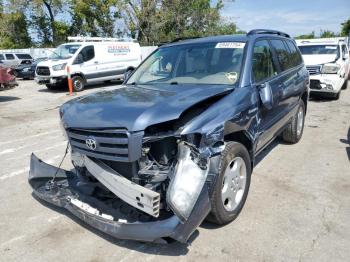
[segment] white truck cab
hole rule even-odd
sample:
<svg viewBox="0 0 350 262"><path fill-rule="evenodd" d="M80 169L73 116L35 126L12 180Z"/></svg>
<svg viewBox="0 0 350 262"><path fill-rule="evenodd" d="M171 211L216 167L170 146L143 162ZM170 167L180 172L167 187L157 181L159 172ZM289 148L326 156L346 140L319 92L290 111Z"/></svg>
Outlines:
<svg viewBox="0 0 350 262"><path fill-rule="evenodd" d="M302 54L306 66L310 75L310 92L322 95L329 95L338 99L342 88L344 90L347 86L350 68L349 61L349 50L344 40L340 39L312 39L308 40L296 40L297 44Z"/></svg>
<svg viewBox="0 0 350 262"><path fill-rule="evenodd" d="M92 37L88 38L74 37L70 37L69 40L75 40L75 41L58 46L52 53L48 60L41 62L37 65L35 79L37 83L46 85L49 89L58 87L62 85L67 86L68 69L71 75L74 92L83 90L86 83L116 80L123 79L125 72L134 70L141 63L141 49L140 44L132 41L122 41L118 39L110 38L96 38Z"/></svg>

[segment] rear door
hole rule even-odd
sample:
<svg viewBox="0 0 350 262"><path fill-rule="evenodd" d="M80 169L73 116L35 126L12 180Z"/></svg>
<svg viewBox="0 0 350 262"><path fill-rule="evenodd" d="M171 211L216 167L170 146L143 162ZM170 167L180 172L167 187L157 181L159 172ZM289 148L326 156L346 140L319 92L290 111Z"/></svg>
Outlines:
<svg viewBox="0 0 350 262"><path fill-rule="evenodd" d="M273 50L278 59L278 62L281 69L281 73L280 78L282 90L280 91L281 95L280 100L280 111L281 119L285 116L298 104L298 100L300 96L300 90L302 90L303 81L303 77L301 72L302 68L302 64L297 61L298 57L293 53L297 52L296 48L293 49L291 45L289 49L288 44L289 40L276 39L272 39L270 42L273 48ZM291 47L293 50L292 52L290 49Z"/></svg>
<svg viewBox="0 0 350 262"><path fill-rule="evenodd" d="M258 91L263 85L267 85L270 87L272 95L272 107L268 109L261 104L259 112L260 112L260 121L258 129L259 136L257 146L257 151L260 151L273 137L274 131L273 126L275 125L279 118L281 103L281 92L282 88L280 78L278 74L279 70L276 59L273 56L272 50L268 40L266 39L258 40L255 42L253 50L252 73L252 80Z"/></svg>

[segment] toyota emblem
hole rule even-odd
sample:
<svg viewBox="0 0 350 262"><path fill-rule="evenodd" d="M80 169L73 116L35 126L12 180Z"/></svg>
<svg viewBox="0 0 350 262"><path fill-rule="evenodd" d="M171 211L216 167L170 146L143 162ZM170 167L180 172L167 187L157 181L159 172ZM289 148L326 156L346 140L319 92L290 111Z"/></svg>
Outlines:
<svg viewBox="0 0 350 262"><path fill-rule="evenodd" d="M96 150L97 146L97 143L95 139L91 137L87 138L85 142L87 147L91 150Z"/></svg>

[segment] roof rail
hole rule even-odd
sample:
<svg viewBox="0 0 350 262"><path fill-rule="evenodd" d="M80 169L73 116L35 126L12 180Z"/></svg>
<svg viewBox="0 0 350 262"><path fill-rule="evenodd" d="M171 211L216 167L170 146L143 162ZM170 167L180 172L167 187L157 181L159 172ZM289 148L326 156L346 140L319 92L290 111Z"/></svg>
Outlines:
<svg viewBox="0 0 350 262"><path fill-rule="evenodd" d="M68 41L85 42L106 42L110 41L123 42L136 42L136 40L135 39L127 38L117 38L99 37L91 37L77 36L73 37L69 36L68 39Z"/></svg>
<svg viewBox="0 0 350 262"><path fill-rule="evenodd" d="M247 36L251 35L260 34L274 34L282 36L289 38L290 38L290 35L286 33L280 31L267 29L256 29L249 31L247 34Z"/></svg>

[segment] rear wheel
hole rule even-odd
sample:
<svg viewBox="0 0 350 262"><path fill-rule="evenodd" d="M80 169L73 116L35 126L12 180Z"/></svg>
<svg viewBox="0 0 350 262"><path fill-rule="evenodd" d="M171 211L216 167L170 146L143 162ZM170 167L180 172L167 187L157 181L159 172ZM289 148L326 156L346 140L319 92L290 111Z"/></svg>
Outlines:
<svg viewBox="0 0 350 262"><path fill-rule="evenodd" d="M217 178L211 198L211 204L212 208L211 212L207 218L209 221L221 225L226 224L237 218L243 207L247 197L250 185L251 167L250 157L248 151L242 144L235 142L229 142L226 146L222 153L221 158L218 177Z"/></svg>
<svg viewBox="0 0 350 262"><path fill-rule="evenodd" d="M73 77L72 78L72 83L73 89L75 92L79 92L83 90L85 85L85 83L84 79L80 76L75 76Z"/></svg>
<svg viewBox="0 0 350 262"><path fill-rule="evenodd" d="M348 85L348 81L346 78L345 81L342 87L343 90L347 89Z"/></svg>
<svg viewBox="0 0 350 262"><path fill-rule="evenodd" d="M298 110L296 114L293 118L292 121L283 132L282 134L283 140L289 143L297 143L301 138L303 133L305 116L305 106L303 100L300 100L300 102Z"/></svg>

